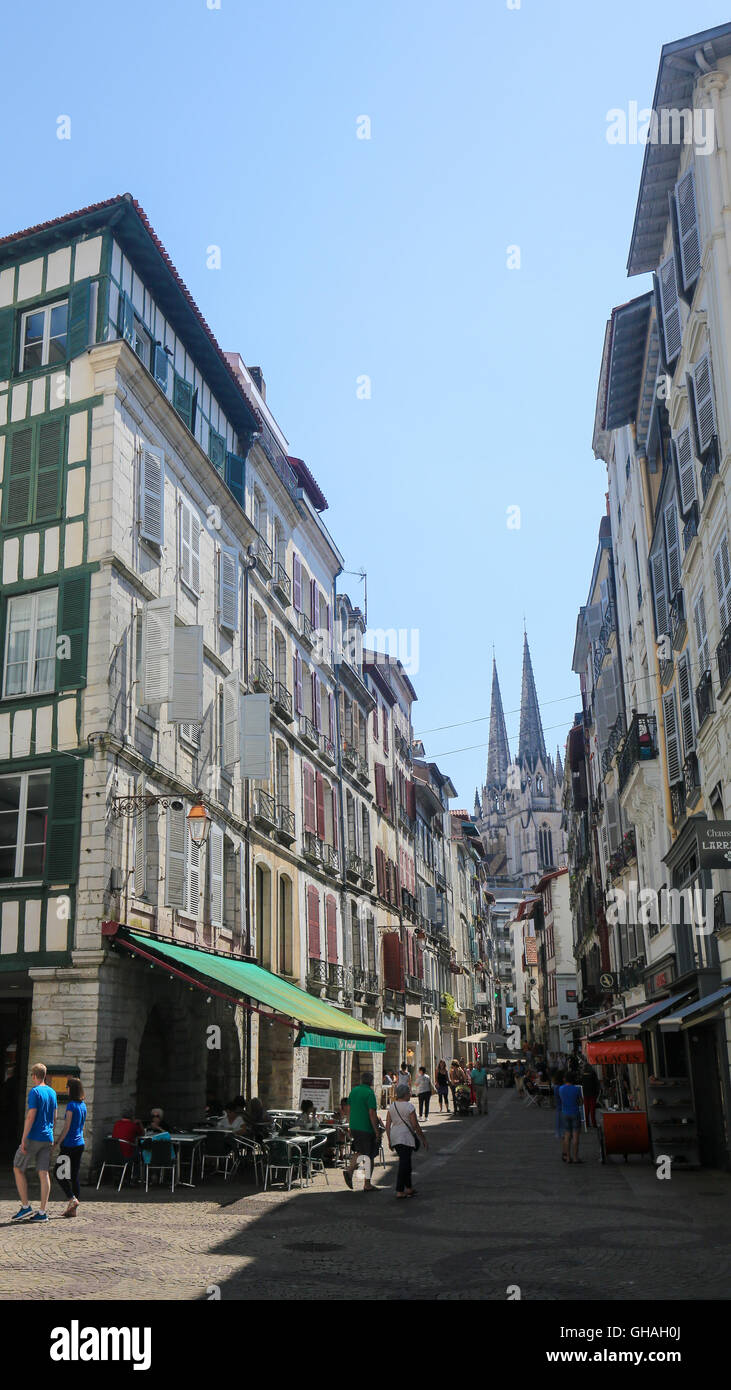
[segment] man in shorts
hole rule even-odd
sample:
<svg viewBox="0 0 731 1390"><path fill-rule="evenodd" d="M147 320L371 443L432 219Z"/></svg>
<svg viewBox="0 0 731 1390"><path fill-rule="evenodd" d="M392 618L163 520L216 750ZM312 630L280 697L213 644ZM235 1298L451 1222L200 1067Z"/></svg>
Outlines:
<svg viewBox="0 0 731 1390"><path fill-rule="evenodd" d="M47 1070L45 1064L36 1064L31 1071L32 1087L28 1095L28 1107L22 1137L13 1161L15 1182L21 1203L20 1210L11 1218L15 1223L28 1218L33 1222L48 1221L47 1206L51 1190L50 1166L54 1137L54 1124L57 1107L57 1097L55 1091L44 1083ZM39 1179L41 1195L40 1209L34 1214L28 1200L27 1170L31 1163L35 1164Z"/></svg>
<svg viewBox="0 0 731 1390"><path fill-rule="evenodd" d="M578 1156L581 1127L581 1111L583 1100L581 1088L576 1083L575 1073L569 1073L565 1082L557 1088L557 1100L560 1104L563 1133L562 1145L565 1161L575 1164L583 1162Z"/></svg>
<svg viewBox="0 0 731 1390"><path fill-rule="evenodd" d="M377 1157L380 1145L381 1127L377 1111L377 1101L373 1088L373 1073L365 1072L362 1076L361 1084L353 1087L348 1098L349 1110L349 1123L353 1150L348 1168L342 1173L348 1188L353 1188L353 1173L360 1157L364 1159L365 1178L364 1191L377 1191L371 1181L373 1160Z"/></svg>

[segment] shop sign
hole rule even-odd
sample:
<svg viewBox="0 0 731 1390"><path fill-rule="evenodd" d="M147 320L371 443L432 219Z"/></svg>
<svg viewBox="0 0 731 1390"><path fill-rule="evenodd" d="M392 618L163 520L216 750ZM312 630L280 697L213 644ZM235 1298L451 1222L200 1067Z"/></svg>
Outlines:
<svg viewBox="0 0 731 1390"><path fill-rule="evenodd" d="M731 869L731 821L714 821L698 827L699 849L699 859L701 868Z"/></svg>
<svg viewBox="0 0 731 1390"><path fill-rule="evenodd" d="M577 999L577 990L566 990L565 994L566 1002L575 1002Z"/></svg>
<svg viewBox="0 0 731 1390"><path fill-rule="evenodd" d="M664 967L649 978L646 984L647 990L649 995L653 996L665 990L674 979L674 969L670 963Z"/></svg>
<svg viewBox="0 0 731 1390"><path fill-rule="evenodd" d="M602 972L599 977L599 986L601 991L608 993L613 993L617 991L618 985L618 976L616 972Z"/></svg>
<svg viewBox="0 0 731 1390"><path fill-rule="evenodd" d="M603 1042L586 1041L585 1048L588 1061L595 1064L615 1064L644 1063L646 1059L643 1044L638 1040L623 1040L610 1040Z"/></svg>

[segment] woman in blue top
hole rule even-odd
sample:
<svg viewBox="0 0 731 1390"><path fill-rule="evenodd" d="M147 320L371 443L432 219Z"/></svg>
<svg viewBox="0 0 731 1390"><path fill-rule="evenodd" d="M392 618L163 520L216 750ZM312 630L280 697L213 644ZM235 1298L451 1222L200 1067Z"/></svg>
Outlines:
<svg viewBox="0 0 731 1390"><path fill-rule="evenodd" d="M59 1155L56 1166L56 1177L69 1201L63 1217L75 1217L80 1200L79 1172L85 1145L83 1133L87 1112L84 1096L84 1089L79 1079L71 1078L68 1083L69 1099L66 1106L64 1127L59 1140Z"/></svg>

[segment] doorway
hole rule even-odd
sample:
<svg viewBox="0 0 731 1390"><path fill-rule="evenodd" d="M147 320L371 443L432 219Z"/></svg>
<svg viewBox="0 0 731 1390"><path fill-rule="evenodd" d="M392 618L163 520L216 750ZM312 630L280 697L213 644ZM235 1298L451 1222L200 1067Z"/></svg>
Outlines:
<svg viewBox="0 0 731 1390"><path fill-rule="evenodd" d="M25 1103L24 1081L27 1075L29 1062L28 1055L31 1003L30 999L0 999L0 1153L5 1159L15 1152L22 1132Z"/></svg>
<svg viewBox="0 0 731 1390"><path fill-rule="evenodd" d="M727 1112L719 1062L719 1046L718 1027L713 1021L695 1026L688 1030L688 1044L700 1159L703 1167L729 1169L729 1151L724 1120Z"/></svg>

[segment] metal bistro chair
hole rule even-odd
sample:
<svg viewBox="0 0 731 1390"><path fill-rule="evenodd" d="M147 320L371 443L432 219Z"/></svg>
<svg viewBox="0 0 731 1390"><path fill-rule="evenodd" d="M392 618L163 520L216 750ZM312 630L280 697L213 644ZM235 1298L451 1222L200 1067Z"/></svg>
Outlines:
<svg viewBox="0 0 731 1390"><path fill-rule="evenodd" d="M237 1167L239 1162L251 1161L253 1169L256 1184L262 1181L262 1172L266 1159L266 1155L262 1144L253 1139L243 1136L235 1135L234 1139L238 1152Z"/></svg>
<svg viewBox="0 0 731 1390"><path fill-rule="evenodd" d="M134 1158L125 1156L118 1139L107 1137L104 1142L103 1159L96 1187L99 1188L106 1168L123 1170L119 1183L117 1191L121 1190L128 1168L132 1170Z"/></svg>
<svg viewBox="0 0 731 1390"><path fill-rule="evenodd" d="M271 1139L263 1141L266 1152L264 1184L264 1191L269 1186L270 1174L285 1173L286 1177L287 1190L291 1189L292 1175L296 1173L301 1185L303 1176L303 1155L301 1149L292 1142L286 1143L280 1139ZM278 1181L275 1176L272 1181Z"/></svg>
<svg viewBox="0 0 731 1390"><path fill-rule="evenodd" d="M224 1132L215 1132L204 1137L201 1161L201 1178L205 1178L207 1162L215 1165L214 1172L218 1173L223 1165L225 1181L229 1176L229 1169L234 1173L238 1164L237 1152L232 1148L231 1137Z"/></svg>
<svg viewBox="0 0 731 1390"><path fill-rule="evenodd" d="M174 1192L177 1163L177 1158L173 1144L169 1139L153 1139L146 1137L140 1141L140 1145L145 1173L145 1191L149 1192L149 1178L151 1170L158 1173L158 1181L162 1185L163 1175L168 1169L171 1174L171 1191Z"/></svg>
<svg viewBox="0 0 731 1390"><path fill-rule="evenodd" d="M329 1186L329 1179L326 1167L323 1158L323 1153L328 1147L328 1137L325 1136L311 1148L309 1152L305 1157L308 1179L312 1178L315 1172L322 1172L325 1176L327 1185Z"/></svg>

